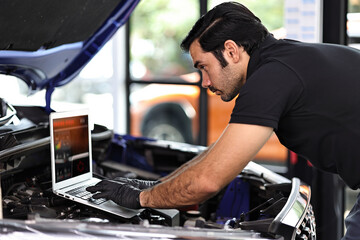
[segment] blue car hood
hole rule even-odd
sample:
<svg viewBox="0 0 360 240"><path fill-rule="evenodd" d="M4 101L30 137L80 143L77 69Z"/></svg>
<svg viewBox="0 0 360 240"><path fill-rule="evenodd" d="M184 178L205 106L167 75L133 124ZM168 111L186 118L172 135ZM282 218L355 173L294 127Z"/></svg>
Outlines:
<svg viewBox="0 0 360 240"><path fill-rule="evenodd" d="M82 69L127 20L140 0L32 0L2 0L0 10L0 74L13 75L25 81L29 88L30 94L46 88L46 108L50 111L51 95L55 88L64 85L77 76Z"/></svg>

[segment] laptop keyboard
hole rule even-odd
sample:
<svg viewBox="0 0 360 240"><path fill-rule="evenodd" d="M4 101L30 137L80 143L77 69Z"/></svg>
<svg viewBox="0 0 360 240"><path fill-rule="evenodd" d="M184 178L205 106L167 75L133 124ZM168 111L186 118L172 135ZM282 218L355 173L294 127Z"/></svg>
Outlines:
<svg viewBox="0 0 360 240"><path fill-rule="evenodd" d="M104 198L96 199L92 198L92 196L93 194L87 191L86 190L87 186L88 187L92 185L86 185L78 187L66 192L68 194L73 196L78 197L82 199L87 200L90 202L98 205L106 201L108 201Z"/></svg>

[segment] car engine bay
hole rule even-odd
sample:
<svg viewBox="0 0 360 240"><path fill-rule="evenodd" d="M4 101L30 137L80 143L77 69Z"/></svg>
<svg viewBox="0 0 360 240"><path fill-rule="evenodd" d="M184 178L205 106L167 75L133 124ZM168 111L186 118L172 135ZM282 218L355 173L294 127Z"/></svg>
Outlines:
<svg viewBox="0 0 360 240"><path fill-rule="evenodd" d="M152 238L149 233L165 238L196 237L227 239L247 239L251 238L268 239L316 239L315 219L310 202L311 192L310 187L295 178L290 180L252 162L225 188L215 196L200 204L181 209L145 209L134 218L124 219L71 201L53 194L51 187L50 146L48 123L48 116L41 107L15 106L16 115L0 126L0 162L3 218L0 222L0 233L9 236L16 232L40 232L44 233L55 232L77 234L103 235L109 237L118 236L119 232L125 231L122 236L132 236L131 232L143 233L140 238ZM122 177L154 180L169 173L204 150L206 147L114 134L111 130L99 125L94 125L92 136L94 174L100 178L109 178ZM165 236L160 234L169 234L174 237Z"/></svg>

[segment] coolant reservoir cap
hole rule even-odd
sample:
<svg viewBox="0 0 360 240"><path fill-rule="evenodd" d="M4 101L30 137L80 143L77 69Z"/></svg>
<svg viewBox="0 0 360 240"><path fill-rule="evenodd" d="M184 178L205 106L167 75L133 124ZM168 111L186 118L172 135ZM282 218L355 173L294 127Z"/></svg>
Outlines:
<svg viewBox="0 0 360 240"><path fill-rule="evenodd" d="M200 211L194 210L188 210L190 211L186 211L186 213L187 217L196 218L196 217L200 217L201 215Z"/></svg>

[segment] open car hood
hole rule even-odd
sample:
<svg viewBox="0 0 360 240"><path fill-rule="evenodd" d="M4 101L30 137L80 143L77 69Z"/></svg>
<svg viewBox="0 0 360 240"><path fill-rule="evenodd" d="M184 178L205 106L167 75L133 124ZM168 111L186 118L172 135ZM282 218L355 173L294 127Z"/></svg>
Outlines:
<svg viewBox="0 0 360 240"><path fill-rule="evenodd" d="M75 1L69 0L54 0L50 1L44 0L29 1L15 0L1 0L0 17L0 30L1 34L0 43L0 74L13 75L25 81L29 88L29 95L46 88L46 109L50 111L51 95L55 88L63 85L69 82L78 75L81 70L128 19L139 0L79 0Z"/></svg>

